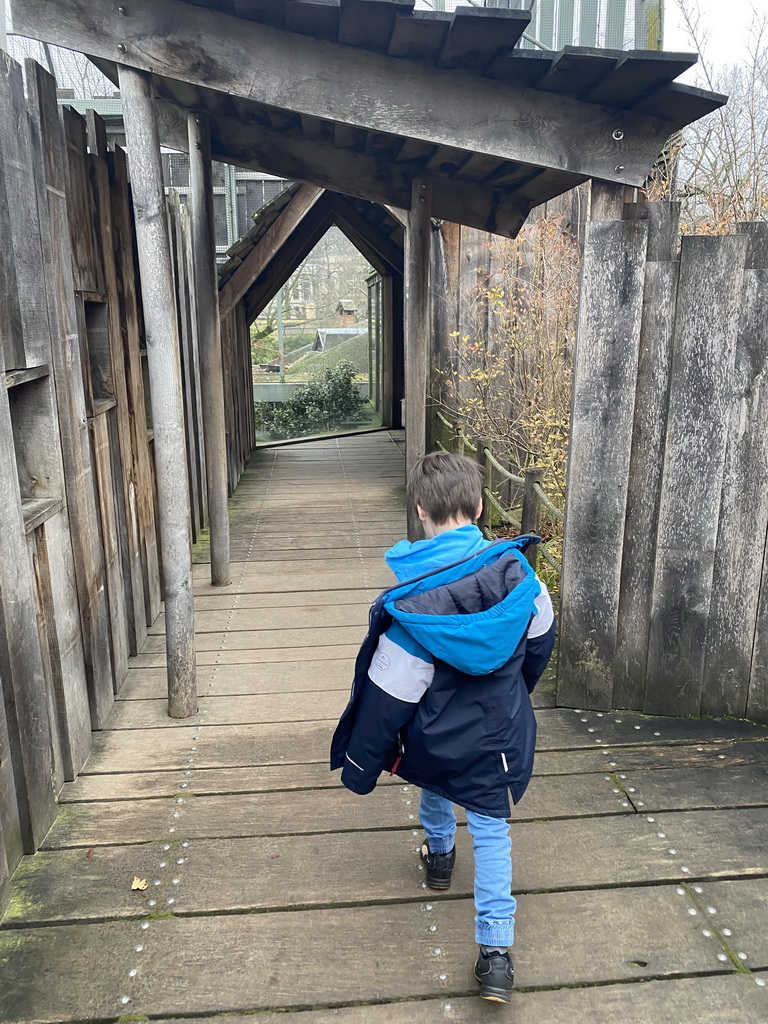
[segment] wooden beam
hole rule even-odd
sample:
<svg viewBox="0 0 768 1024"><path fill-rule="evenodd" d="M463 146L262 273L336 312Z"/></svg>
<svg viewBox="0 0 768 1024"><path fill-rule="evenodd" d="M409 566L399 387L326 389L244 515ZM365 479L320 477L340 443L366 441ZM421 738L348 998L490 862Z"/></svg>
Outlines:
<svg viewBox="0 0 768 1024"><path fill-rule="evenodd" d="M431 238L431 188L429 182L419 178L413 180L411 210L406 230L405 292L405 345L406 391L405 419L406 435L406 475L410 473L416 463L426 453L426 414L428 367L430 344L429 289L429 262ZM408 537L412 542L419 539L423 533L416 511L409 503L407 511Z"/></svg>
<svg viewBox="0 0 768 1024"><path fill-rule="evenodd" d="M399 273L403 273L403 250L393 243L385 233L379 230L355 209L354 205L340 193L326 193L330 205L337 217L340 227L348 226L355 234L364 239L367 244L387 266L382 272L389 272L393 270Z"/></svg>
<svg viewBox="0 0 768 1024"><path fill-rule="evenodd" d="M226 440L221 341L216 264L215 225L209 122L205 114L190 114L188 120L189 132L191 243L196 299L204 439L211 560L211 581L214 586L225 586L231 583L230 558L230 530L228 506L228 484L226 468Z"/></svg>
<svg viewBox="0 0 768 1024"><path fill-rule="evenodd" d="M302 185L294 197L282 211L264 235L251 250L241 265L219 291L219 308L221 317L226 316L242 298L288 238L323 194L323 189L310 185Z"/></svg>
<svg viewBox="0 0 768 1024"><path fill-rule="evenodd" d="M194 634L194 613L191 566L190 499L187 474L181 370L167 229L158 132L149 75L120 67L120 82L129 158L145 325L155 450L165 606L169 715L175 718L185 718L197 713Z"/></svg>
<svg viewBox="0 0 768 1024"><path fill-rule="evenodd" d="M13 18L17 32L157 74L277 108L286 106L285 68L301 67L289 90L291 109L298 113L516 161L641 186L670 132L670 121L630 111L615 112L597 105L471 75L459 70L439 69L259 24L173 0L135 0L125 8L90 0L16 0Z"/></svg>
<svg viewBox="0 0 768 1024"><path fill-rule="evenodd" d="M296 230L288 236L261 273L254 281L244 299L247 323L251 323L267 305L333 224L333 215L326 205L318 203L306 216L302 224L302 231Z"/></svg>
<svg viewBox="0 0 768 1024"><path fill-rule="evenodd" d="M616 221L623 220L625 199L625 187L617 183L595 179L591 182L590 191L590 221Z"/></svg>

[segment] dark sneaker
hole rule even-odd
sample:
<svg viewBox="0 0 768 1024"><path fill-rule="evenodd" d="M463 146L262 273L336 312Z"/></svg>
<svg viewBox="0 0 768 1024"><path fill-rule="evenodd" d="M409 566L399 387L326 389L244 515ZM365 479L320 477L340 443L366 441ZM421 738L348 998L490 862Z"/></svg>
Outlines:
<svg viewBox="0 0 768 1024"><path fill-rule="evenodd" d="M514 969L509 952L502 953L494 951L487 955L481 948L474 969L474 976L480 984L480 996L486 1000L506 1003L510 1001L512 989L514 985Z"/></svg>
<svg viewBox="0 0 768 1024"><path fill-rule="evenodd" d="M455 846L448 854L431 853L426 840L421 849L421 860L425 867L427 886L432 889L443 890L450 888L452 871L454 867L456 856Z"/></svg>

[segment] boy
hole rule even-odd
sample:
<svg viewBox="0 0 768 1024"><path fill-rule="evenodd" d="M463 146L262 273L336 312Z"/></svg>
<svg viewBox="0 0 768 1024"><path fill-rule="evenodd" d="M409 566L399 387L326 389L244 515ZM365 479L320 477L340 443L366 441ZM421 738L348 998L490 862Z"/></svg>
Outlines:
<svg viewBox="0 0 768 1024"><path fill-rule="evenodd" d="M407 495L424 526L425 540L397 543L384 557L400 583L378 597L371 608L369 631L358 655L351 698L333 738L330 768L342 767L342 784L357 794L371 793L382 770L390 771L421 788L420 819L427 837L421 853L429 888L448 890L456 855L454 802L465 808L475 859L475 935L480 948L474 970L482 998L508 1003L515 976L508 949L513 945L515 901L511 895L510 789L516 802L522 797L532 773L536 726L529 695L549 660L554 642L555 623L550 597L522 554L530 538L488 542L473 523L482 507L482 479L477 464L465 457L435 452L418 461L408 478Z"/></svg>

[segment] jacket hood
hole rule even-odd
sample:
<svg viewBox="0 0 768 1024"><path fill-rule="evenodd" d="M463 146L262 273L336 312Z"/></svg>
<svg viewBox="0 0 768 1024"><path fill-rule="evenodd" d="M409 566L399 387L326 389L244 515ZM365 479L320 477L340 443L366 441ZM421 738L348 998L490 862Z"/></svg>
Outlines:
<svg viewBox="0 0 768 1024"><path fill-rule="evenodd" d="M470 675L484 675L497 670L511 658L528 628L540 588L539 580L521 552L530 538L489 543L475 526L467 526L441 534L430 540L395 545L384 557L399 579L411 578L383 594L383 607L420 644L435 657ZM419 573L430 573L427 577L414 579Z"/></svg>
<svg viewBox="0 0 768 1024"><path fill-rule="evenodd" d="M385 553L384 559L400 583L434 570L437 566L451 564L478 552L489 545L478 527L469 524L453 530L446 531L433 538L410 542L406 540L400 541Z"/></svg>

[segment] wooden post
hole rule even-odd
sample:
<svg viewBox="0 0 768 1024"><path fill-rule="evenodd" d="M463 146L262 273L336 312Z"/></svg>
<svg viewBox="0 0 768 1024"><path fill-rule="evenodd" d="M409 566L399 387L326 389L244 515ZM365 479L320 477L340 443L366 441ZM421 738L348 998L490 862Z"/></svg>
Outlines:
<svg viewBox="0 0 768 1024"><path fill-rule="evenodd" d="M594 221L611 220L623 220L625 193L626 189L624 185L597 179L593 179L591 183L591 193L590 220Z"/></svg>
<svg viewBox="0 0 768 1024"><path fill-rule="evenodd" d="M524 471L524 489L521 516L521 534L533 533L537 535L539 522L539 499L535 489L536 484L540 485L544 472L543 467L529 466ZM537 563L539 544L528 546L526 557L530 565L535 569Z"/></svg>
<svg viewBox="0 0 768 1024"><path fill-rule="evenodd" d="M491 449L487 439L480 438L477 442L477 456L483 475L484 487L489 493L493 493L493 467L486 454L486 448ZM491 531L493 510L490 499L483 494L483 502L479 525L483 533Z"/></svg>
<svg viewBox="0 0 768 1024"><path fill-rule="evenodd" d="M130 168L146 336L154 435L165 607L169 716L185 719L197 712L194 635L194 611L192 586L189 485L186 470L186 453L181 372L167 230L157 122L150 75L122 66L118 67Z"/></svg>
<svg viewBox="0 0 768 1024"><path fill-rule="evenodd" d="M417 178L412 181L411 206L406 227L405 296L406 436L406 474L426 452L426 415L429 339L429 264L431 221L431 183ZM423 536L415 508L407 509L408 523L408 538L413 541Z"/></svg>
<svg viewBox="0 0 768 1024"><path fill-rule="evenodd" d="M207 114L188 114L190 172L192 251L197 302L198 332L201 373L202 403L211 557L211 580L214 586L225 586L231 583L226 439L220 323L215 258L215 223L213 201L210 131Z"/></svg>
<svg viewBox="0 0 768 1024"><path fill-rule="evenodd" d="M380 413L382 421L382 426L389 427L393 425L393 367L394 357L393 304L394 300L393 287L393 277L389 274L383 274L381 282L382 296L382 346L380 371L381 375L381 406Z"/></svg>

